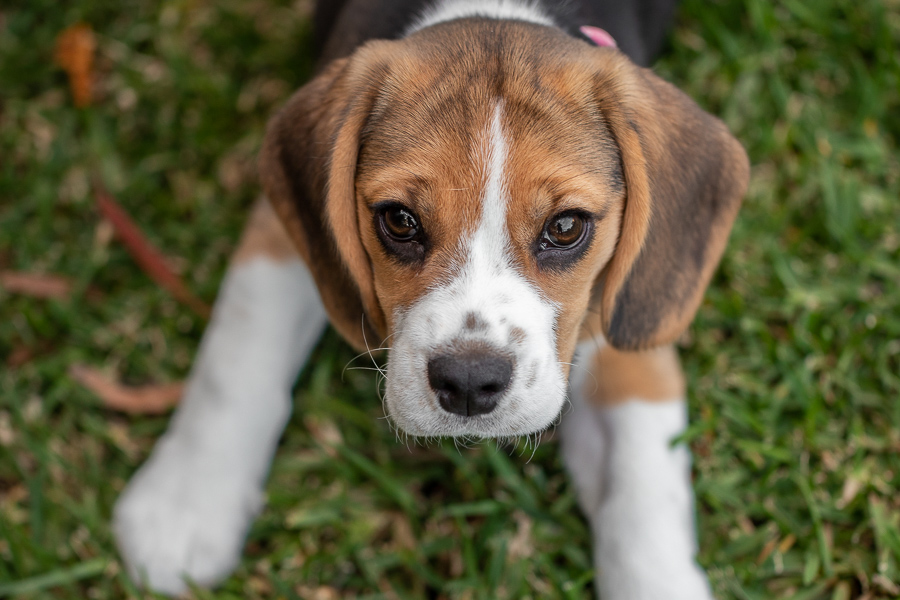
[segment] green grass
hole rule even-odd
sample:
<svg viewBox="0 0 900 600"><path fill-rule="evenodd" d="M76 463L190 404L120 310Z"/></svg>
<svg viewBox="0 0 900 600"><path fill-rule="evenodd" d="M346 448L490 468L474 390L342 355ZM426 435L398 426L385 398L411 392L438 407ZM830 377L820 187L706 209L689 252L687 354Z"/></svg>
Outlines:
<svg viewBox="0 0 900 600"><path fill-rule="evenodd" d="M869 600L900 597L900 203L900 0L686 0L659 71L728 123L752 156L753 180L724 261L681 350L690 383L692 423L686 437L694 452L702 560L720 599ZM89 175L96 170L157 245L174 258L197 293L211 302L256 189L252 166L266 118L310 73L308 20L281 0L60 2L12 0L0 7L0 268L65 274L77 282L68 301L38 301L0 291L0 595L28 598L140 598L120 568L108 525L114 499L165 427L167 418L130 418L105 411L65 374L73 361L104 367L134 382L172 381L186 375L204 323L157 288L105 232L89 195ZM253 528L242 564L216 592L196 591L197 598L590 598L593 594L588 532L551 441L534 453L485 445L459 451L451 444L407 449L394 439L382 415L371 372L341 370L354 354L330 332L297 387L297 408L279 451L268 488L270 504ZM99 34L99 100L87 110L73 109L63 74L52 63L53 40L61 29L79 19L90 23Z"/></svg>

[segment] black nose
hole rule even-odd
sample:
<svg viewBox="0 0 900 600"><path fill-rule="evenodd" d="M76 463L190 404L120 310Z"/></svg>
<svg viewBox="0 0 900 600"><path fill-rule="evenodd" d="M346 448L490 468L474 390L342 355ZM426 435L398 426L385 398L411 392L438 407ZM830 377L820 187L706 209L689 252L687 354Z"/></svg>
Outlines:
<svg viewBox="0 0 900 600"><path fill-rule="evenodd" d="M472 416L490 413L496 406L497 400L510 383L513 367L511 359L489 352L480 351L437 355L430 359L427 366L429 382L437 394L441 407L449 412L464 416Z"/></svg>

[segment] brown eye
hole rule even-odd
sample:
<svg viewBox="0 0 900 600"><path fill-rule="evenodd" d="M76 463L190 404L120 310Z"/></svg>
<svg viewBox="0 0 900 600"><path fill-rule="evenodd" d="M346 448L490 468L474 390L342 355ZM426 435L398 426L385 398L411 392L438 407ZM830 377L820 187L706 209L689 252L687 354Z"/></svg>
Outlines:
<svg viewBox="0 0 900 600"><path fill-rule="evenodd" d="M419 232L419 225L413 213L400 206L391 206L385 210L382 217L386 233L395 240L400 242L404 242L413 240Z"/></svg>
<svg viewBox="0 0 900 600"><path fill-rule="evenodd" d="M555 248L566 249L574 246L582 239L585 228L585 222L584 218L576 213L564 213L551 219L546 225L541 246L544 248Z"/></svg>

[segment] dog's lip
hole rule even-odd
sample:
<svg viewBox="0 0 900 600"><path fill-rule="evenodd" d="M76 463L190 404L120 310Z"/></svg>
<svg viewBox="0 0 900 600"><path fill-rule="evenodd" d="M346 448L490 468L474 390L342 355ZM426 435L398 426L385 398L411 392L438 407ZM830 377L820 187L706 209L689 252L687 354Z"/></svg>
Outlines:
<svg viewBox="0 0 900 600"><path fill-rule="evenodd" d="M409 435L425 437L437 436L444 437L457 437L474 436L489 439L511 437L531 434L549 429L563 408L561 405L559 411L545 423L531 423L529 427L515 427L510 424L510 415L503 411L499 415L496 410L487 414L468 417L452 414L442 410L437 426L429 428L424 428L415 420L399 419L393 414L388 415L395 426Z"/></svg>
<svg viewBox="0 0 900 600"><path fill-rule="evenodd" d="M552 421L544 426L530 428L514 429L509 427L487 428L453 428L449 427L430 430L412 428L408 428L401 424L395 423L400 430L407 434L418 437L444 437L448 438L473 437L488 439L493 439L515 437L522 436L544 431L550 428Z"/></svg>

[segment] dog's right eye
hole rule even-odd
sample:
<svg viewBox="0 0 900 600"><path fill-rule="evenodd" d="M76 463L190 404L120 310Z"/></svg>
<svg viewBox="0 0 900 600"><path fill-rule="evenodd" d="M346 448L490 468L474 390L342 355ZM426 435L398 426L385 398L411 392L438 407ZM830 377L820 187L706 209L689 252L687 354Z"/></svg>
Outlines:
<svg viewBox="0 0 900 600"><path fill-rule="evenodd" d="M384 211L382 216L386 233L394 240L400 242L405 242L413 240L419 232L419 225L413 213L401 206L391 206Z"/></svg>
<svg viewBox="0 0 900 600"><path fill-rule="evenodd" d="M389 202L375 206L374 223L377 234L385 250L401 263L412 265L420 263L424 260L427 243L427 238L418 218L412 210L401 204L394 202Z"/></svg>

